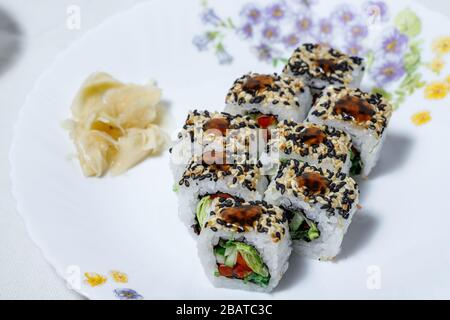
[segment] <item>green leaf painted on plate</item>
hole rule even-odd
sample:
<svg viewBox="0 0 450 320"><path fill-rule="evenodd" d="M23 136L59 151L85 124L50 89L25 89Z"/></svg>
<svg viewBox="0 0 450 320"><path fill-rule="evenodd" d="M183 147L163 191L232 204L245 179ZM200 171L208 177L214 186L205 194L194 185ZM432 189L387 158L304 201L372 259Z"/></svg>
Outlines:
<svg viewBox="0 0 450 320"><path fill-rule="evenodd" d="M410 47L410 51L404 55L404 66L407 73L412 73L416 71L420 66L422 61L421 55L421 51L419 43L412 43Z"/></svg>
<svg viewBox="0 0 450 320"><path fill-rule="evenodd" d="M287 64L289 60L286 58L279 58L279 61L283 63L283 64Z"/></svg>
<svg viewBox="0 0 450 320"><path fill-rule="evenodd" d="M396 91L394 92L395 98L393 104L394 109L398 109L400 105L404 103L408 97L412 95L417 90L425 86L426 82L422 81L422 76L419 72L415 72L407 75L403 80Z"/></svg>
<svg viewBox="0 0 450 320"><path fill-rule="evenodd" d="M280 64L284 65L288 63L288 59L283 57L275 57L272 59L272 63L273 67L276 67L280 65Z"/></svg>
<svg viewBox="0 0 450 320"><path fill-rule="evenodd" d="M366 64L368 69L372 69L371 68L375 60L375 55L373 51L370 51L366 56Z"/></svg>
<svg viewBox="0 0 450 320"><path fill-rule="evenodd" d="M226 21L228 28L233 29L235 29L236 28L234 23L232 19L231 18L227 18Z"/></svg>
<svg viewBox="0 0 450 320"><path fill-rule="evenodd" d="M216 31L208 31L210 32L206 32L206 35L209 40L213 40L217 38L218 37L220 33Z"/></svg>
<svg viewBox="0 0 450 320"><path fill-rule="evenodd" d="M385 98L389 100L392 100L393 97L391 93L387 92L385 89L376 87L372 89L372 93L376 94L380 94Z"/></svg>
<svg viewBox="0 0 450 320"><path fill-rule="evenodd" d="M279 60L277 58L273 58L275 59L272 59L272 63L273 67L277 67L278 65Z"/></svg>
<svg viewBox="0 0 450 320"><path fill-rule="evenodd" d="M216 45L216 52L224 52L225 50L225 48L222 42L218 42Z"/></svg>
<svg viewBox="0 0 450 320"><path fill-rule="evenodd" d="M411 9L407 8L400 12L395 19L395 25L399 30L401 32L409 36L410 37L414 37L420 34L422 28L422 24L420 19Z"/></svg>

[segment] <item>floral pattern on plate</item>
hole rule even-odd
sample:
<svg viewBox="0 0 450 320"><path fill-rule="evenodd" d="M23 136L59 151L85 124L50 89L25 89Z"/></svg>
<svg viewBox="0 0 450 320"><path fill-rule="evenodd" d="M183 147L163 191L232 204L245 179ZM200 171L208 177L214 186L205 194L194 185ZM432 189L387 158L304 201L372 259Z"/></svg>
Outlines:
<svg viewBox="0 0 450 320"><path fill-rule="evenodd" d="M98 273L92 272L86 272L84 273L85 279L85 283L92 287L100 286L107 282L107 277L104 276Z"/></svg>
<svg viewBox="0 0 450 320"><path fill-rule="evenodd" d="M320 0L309 1L305 0L275 1L265 5L250 3L243 5L236 17L222 17L208 0L202 0L201 20L206 29L203 33L194 37L193 44L201 51L213 51L217 57L220 64L229 64L233 62L237 53L226 47L226 37L237 37L248 43L256 58L277 68L286 63L291 52L301 43L310 42L320 43L334 47L350 55L365 57L368 68L365 81L369 90L382 94L392 101L395 108L403 104L407 98L420 89L425 88L425 97L429 99L442 99L447 96L449 83L441 81L427 84L420 69L427 66L437 71L442 70L444 63L442 56L450 52L450 37L444 37L436 41L432 50L438 54L432 63L423 63L422 33L422 21L416 13L408 8L393 14L385 1L366 1L358 5L343 2L336 5L329 14L319 14L314 10Z"/></svg>
<svg viewBox="0 0 450 320"><path fill-rule="evenodd" d="M416 126L420 126L425 124L432 120L430 111L421 111L412 115L411 120Z"/></svg>
<svg viewBox="0 0 450 320"><path fill-rule="evenodd" d="M85 272L84 274L85 278L84 283L89 286L93 288L98 287L104 285L108 281L108 277L99 273L93 272ZM132 289L128 288L116 288L112 290L115 297L121 300L140 300L145 298L141 295L136 291ZM116 270L110 270L109 274L112 280L116 283L128 283L128 276L126 273Z"/></svg>
<svg viewBox="0 0 450 320"><path fill-rule="evenodd" d="M128 275L125 273L120 271L114 270L112 271L110 271L111 278L117 283L127 283L128 281Z"/></svg>
<svg viewBox="0 0 450 320"><path fill-rule="evenodd" d="M118 299L123 300L142 300L143 298L144 297L135 291L136 290L125 288L119 288L114 290L114 293Z"/></svg>
<svg viewBox="0 0 450 320"><path fill-rule="evenodd" d="M428 64L428 68L435 74L440 77L442 72L446 64L446 59L450 52L450 37L440 37L435 40L432 45L432 49L434 54L434 58L431 63ZM450 76L447 76L447 78L443 80L441 79L433 81L426 85L425 90L425 98L432 100L440 100L446 98L450 90Z"/></svg>

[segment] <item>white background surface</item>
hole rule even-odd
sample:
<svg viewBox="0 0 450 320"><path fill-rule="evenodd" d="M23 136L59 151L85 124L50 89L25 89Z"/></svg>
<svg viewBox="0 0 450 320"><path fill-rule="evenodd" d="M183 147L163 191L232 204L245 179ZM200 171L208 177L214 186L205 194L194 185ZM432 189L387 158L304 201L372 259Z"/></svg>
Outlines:
<svg viewBox="0 0 450 320"><path fill-rule="evenodd" d="M6 12L14 18L20 27L21 33L16 40L21 44L21 50L14 54L16 58L6 71L0 73L0 155L0 224L0 299L80 299L81 297L69 290L63 281L59 279L28 237L23 222L15 209L15 202L11 196L9 176L10 167L8 157L14 122L27 94L38 76L62 49L110 15L130 7L134 4L143 0L0 0L0 10ZM66 27L67 9L71 5L78 5L81 10L81 30L70 30ZM441 0L419 1L427 6L450 16L450 2ZM4 54L0 45L0 65Z"/></svg>

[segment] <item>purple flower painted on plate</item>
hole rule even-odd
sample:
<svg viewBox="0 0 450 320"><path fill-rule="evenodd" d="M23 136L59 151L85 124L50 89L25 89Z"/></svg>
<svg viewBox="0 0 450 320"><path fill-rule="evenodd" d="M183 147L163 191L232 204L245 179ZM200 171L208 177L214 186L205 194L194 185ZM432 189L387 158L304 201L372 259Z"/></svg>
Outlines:
<svg viewBox="0 0 450 320"><path fill-rule="evenodd" d="M383 86L400 79L405 75L405 71L404 66L402 61L388 61L375 66L374 65L372 72L372 77L378 86Z"/></svg>
<svg viewBox="0 0 450 320"><path fill-rule="evenodd" d="M275 53L273 48L268 45L264 43L263 43L253 48L257 51L256 52L258 59L262 61L271 61L273 58Z"/></svg>
<svg viewBox="0 0 450 320"><path fill-rule="evenodd" d="M316 28L317 29L315 33L316 40L319 42L326 42L330 41L333 35L334 29L334 27L332 21L328 19L324 18L323 18L318 21L318 24Z"/></svg>
<svg viewBox="0 0 450 320"><path fill-rule="evenodd" d="M253 31L254 33L253 26L251 23L247 23L237 29L237 33L242 36L243 36L244 39L249 39L253 37Z"/></svg>
<svg viewBox="0 0 450 320"><path fill-rule="evenodd" d="M374 24L375 23L388 21L389 17L388 7L386 3L382 1L368 1L363 5L364 11L365 13L368 18L370 23Z"/></svg>
<svg viewBox="0 0 450 320"><path fill-rule="evenodd" d="M204 51L208 49L208 46L211 41L211 38L206 34L204 35L198 35L194 37L192 41L199 51Z"/></svg>
<svg viewBox="0 0 450 320"><path fill-rule="evenodd" d="M381 43L381 51L387 56L401 56L405 51L407 49L409 40L408 37L400 32L396 28L392 28L385 32L385 36Z"/></svg>
<svg viewBox="0 0 450 320"><path fill-rule="evenodd" d="M117 295L115 296L121 300L141 300L144 298L134 290L132 289L123 288L119 288L114 290L114 294Z"/></svg>
<svg viewBox="0 0 450 320"><path fill-rule="evenodd" d="M217 50L216 55L218 59L219 63L219 64L224 65L231 64L233 61L233 57L223 48L221 48Z"/></svg>
<svg viewBox="0 0 450 320"><path fill-rule="evenodd" d="M210 25L217 26L221 24L222 22L222 21L217 15L213 9L207 8L209 9L205 9L201 14L201 19L204 24L208 24Z"/></svg>
<svg viewBox="0 0 450 320"><path fill-rule="evenodd" d="M343 49L344 53L345 53L351 56L356 56L361 57L365 55L367 51L365 47L356 42L350 42L345 45Z"/></svg>
<svg viewBox="0 0 450 320"><path fill-rule="evenodd" d="M249 23L256 24L260 23L262 21L262 17L263 15L261 9L259 9L256 5L252 4L247 4L242 10L240 14L242 16L246 19Z"/></svg>
<svg viewBox="0 0 450 320"><path fill-rule="evenodd" d="M347 4L344 4L337 6L332 14L333 19L340 25L343 26L347 26L356 20L358 16L358 11L354 6Z"/></svg>
<svg viewBox="0 0 450 320"><path fill-rule="evenodd" d="M299 36L295 33L291 33L283 37L282 41L286 48L291 48L296 47L300 44L300 40Z"/></svg>
<svg viewBox="0 0 450 320"><path fill-rule="evenodd" d="M295 27L298 32L302 34L310 34L312 31L314 27L314 22L312 18L312 15L308 13L302 13L296 18L295 23Z"/></svg>
<svg viewBox="0 0 450 320"><path fill-rule="evenodd" d="M265 10L266 17L269 19L276 20L281 20L286 17L287 12L286 8L286 4L284 2L280 2L278 3L274 3L268 6Z"/></svg>
<svg viewBox="0 0 450 320"><path fill-rule="evenodd" d="M264 40L269 41L274 41L278 39L280 35L280 30L278 26L270 25L266 25L262 30L262 36Z"/></svg>
<svg viewBox="0 0 450 320"><path fill-rule="evenodd" d="M359 23L355 23L349 26L348 34L348 38L353 40L366 38L368 34L368 28L365 24Z"/></svg>

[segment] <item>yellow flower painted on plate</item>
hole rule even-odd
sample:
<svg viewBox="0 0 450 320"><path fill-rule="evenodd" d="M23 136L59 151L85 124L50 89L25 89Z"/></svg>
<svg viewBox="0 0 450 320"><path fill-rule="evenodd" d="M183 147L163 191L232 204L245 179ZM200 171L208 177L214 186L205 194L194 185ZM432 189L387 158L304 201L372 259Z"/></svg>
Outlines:
<svg viewBox="0 0 450 320"><path fill-rule="evenodd" d="M447 54L450 53L450 37L444 37L437 39L433 44L433 51L438 54L441 55Z"/></svg>
<svg viewBox="0 0 450 320"><path fill-rule="evenodd" d="M448 90L448 84L443 82L435 82L428 84L425 89L425 98L427 99L434 100L438 100L443 99L447 96Z"/></svg>
<svg viewBox="0 0 450 320"><path fill-rule="evenodd" d="M425 124L431 121L431 115L429 111L422 111L414 114L411 118L412 122L417 126L420 126Z"/></svg>
<svg viewBox="0 0 450 320"><path fill-rule="evenodd" d="M449 75L446 79L447 85L448 86L450 86L450 77Z"/></svg>
<svg viewBox="0 0 450 320"><path fill-rule="evenodd" d="M436 58L431 62L430 67L430 69L434 72L438 74L442 71L445 65L445 62L440 58Z"/></svg>
<svg viewBox="0 0 450 320"><path fill-rule="evenodd" d="M114 270L110 272L110 274L114 281L118 283L126 283L128 282L128 278L127 274L124 273L119 271Z"/></svg>
<svg viewBox="0 0 450 320"><path fill-rule="evenodd" d="M107 278L104 276L97 273L93 273L85 272L84 274L86 279L85 280L86 283L92 287L99 286L103 284L107 281Z"/></svg>

